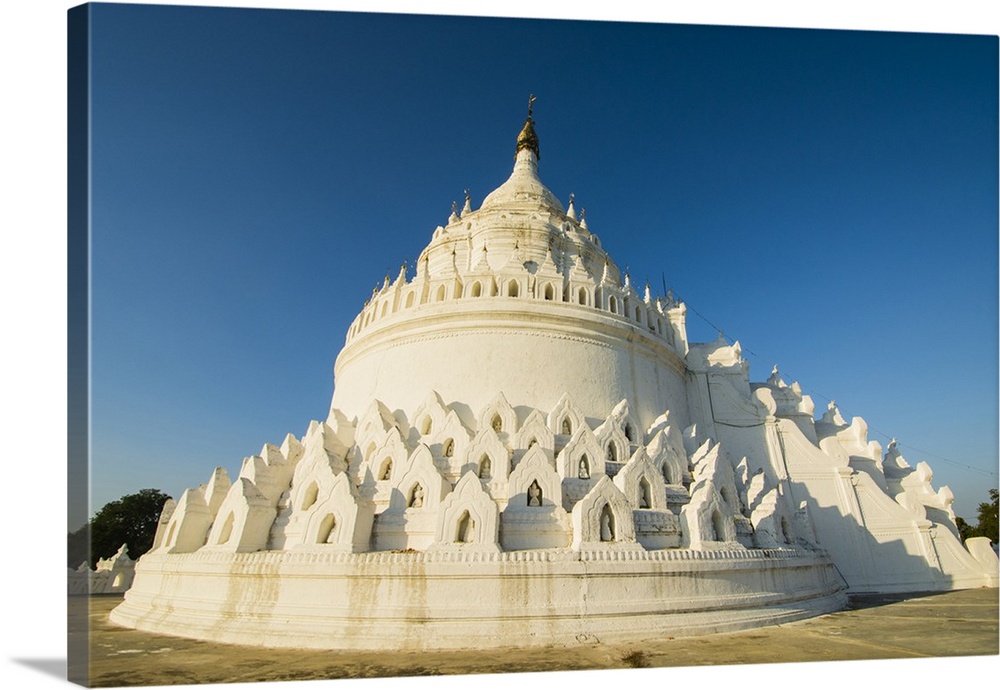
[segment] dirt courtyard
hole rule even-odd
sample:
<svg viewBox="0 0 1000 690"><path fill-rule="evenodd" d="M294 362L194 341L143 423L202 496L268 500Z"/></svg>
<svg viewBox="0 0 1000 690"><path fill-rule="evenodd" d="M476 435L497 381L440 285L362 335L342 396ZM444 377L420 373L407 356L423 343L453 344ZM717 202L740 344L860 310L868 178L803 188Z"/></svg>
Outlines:
<svg viewBox="0 0 1000 690"><path fill-rule="evenodd" d="M998 589L981 589L922 595L869 595L852 597L849 609L811 619L755 630L676 639L668 637L624 644L584 644L567 647L448 652L348 652L250 647L211 643L120 628L108 622L108 612L122 600L119 596L94 596L79 615L89 615L91 634L89 675L93 687L380 677L708 665L721 658L732 664L811 661L887 659L998 654ZM85 671L81 668L70 669L70 677Z"/></svg>

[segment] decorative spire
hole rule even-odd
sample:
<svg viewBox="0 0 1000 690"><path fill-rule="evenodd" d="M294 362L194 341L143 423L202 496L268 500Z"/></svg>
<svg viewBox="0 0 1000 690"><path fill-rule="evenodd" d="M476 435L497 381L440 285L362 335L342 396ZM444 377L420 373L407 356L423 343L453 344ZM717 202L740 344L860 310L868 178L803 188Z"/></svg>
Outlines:
<svg viewBox="0 0 1000 690"><path fill-rule="evenodd" d="M767 382L768 385L781 388L785 388L786 384L783 380L780 375L779 369L777 363L773 367L771 375Z"/></svg>
<svg viewBox="0 0 1000 690"><path fill-rule="evenodd" d="M464 206L462 210L462 216L464 216L472 211L471 204L471 198L469 190L465 188L465 201Z"/></svg>
<svg viewBox="0 0 1000 690"><path fill-rule="evenodd" d="M529 96L528 107L528 114L524 125L517 139L515 158L522 149L527 149L531 151L535 154L536 159L540 160L539 142L538 137L534 129L534 122L532 116L533 102L537 99L533 94Z"/></svg>
<svg viewBox="0 0 1000 690"><path fill-rule="evenodd" d="M581 208L580 220L580 227L586 230L588 229L586 218L586 207Z"/></svg>
<svg viewBox="0 0 1000 690"><path fill-rule="evenodd" d="M575 221L577 218L574 206L574 201L575 197L574 193L570 193L569 198L569 203L567 212L566 216Z"/></svg>
<svg viewBox="0 0 1000 690"><path fill-rule="evenodd" d="M459 217L457 211L457 202L453 200L451 208L451 213L448 220L449 224L453 223L459 220Z"/></svg>

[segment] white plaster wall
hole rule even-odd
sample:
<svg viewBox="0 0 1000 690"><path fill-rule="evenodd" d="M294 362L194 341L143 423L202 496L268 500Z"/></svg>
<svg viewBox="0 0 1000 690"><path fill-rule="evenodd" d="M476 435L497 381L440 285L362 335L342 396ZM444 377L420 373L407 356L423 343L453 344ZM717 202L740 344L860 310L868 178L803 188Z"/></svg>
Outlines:
<svg viewBox="0 0 1000 690"><path fill-rule="evenodd" d="M293 553L148 555L140 561L138 581L111 615L112 622L152 632L163 632L210 640L282 647L407 650L536 646L620 641L662 636L665 629L675 636L710 633L781 623L837 610L847 604L842 585L829 560L819 554L788 550L695 552L676 550L647 553L640 549L625 554L618 551L486 553L301 554ZM628 582L628 596L623 596L622 582Z"/></svg>
<svg viewBox="0 0 1000 690"><path fill-rule="evenodd" d="M688 423L683 378L683 363L662 339L651 337L629 320L582 306L516 298L486 297L428 304L392 315L349 342L337 359L332 405L349 417L362 415L374 398L390 407L412 413L425 399L429 391L436 390L446 403L454 403L465 424L473 424L481 411L501 391L512 404L551 410L565 392L592 424L600 424L617 402L625 399L644 428L668 408L682 427Z"/></svg>

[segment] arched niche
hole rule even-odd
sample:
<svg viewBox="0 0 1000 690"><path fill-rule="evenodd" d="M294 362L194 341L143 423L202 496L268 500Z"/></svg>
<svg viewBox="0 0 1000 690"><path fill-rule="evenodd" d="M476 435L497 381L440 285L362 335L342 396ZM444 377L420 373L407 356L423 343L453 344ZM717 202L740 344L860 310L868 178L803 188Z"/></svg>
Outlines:
<svg viewBox="0 0 1000 690"><path fill-rule="evenodd" d="M326 497L317 502L309 512L306 518L306 525L301 543L295 548L310 550L333 550L347 552L355 552L366 551L370 542L374 513L374 508L371 503L361 498L349 477L341 472L331 479Z"/></svg>
<svg viewBox="0 0 1000 690"><path fill-rule="evenodd" d="M194 488L185 490L177 504L175 509L169 520L163 547L169 553L185 553L195 551L204 545L213 521L214 517L200 490Z"/></svg>
<svg viewBox="0 0 1000 690"><path fill-rule="evenodd" d="M668 510L666 495L666 485L659 469L648 456L644 449L640 447L613 479L614 483L625 496L630 504L634 509Z"/></svg>
<svg viewBox="0 0 1000 690"><path fill-rule="evenodd" d="M480 433L488 427L493 429L498 435L503 434L512 438L517 429L517 414L505 397L502 392L498 392L491 402L484 407L478 417L478 428Z"/></svg>
<svg viewBox="0 0 1000 690"><path fill-rule="evenodd" d="M715 486L710 481L700 483L693 491L690 502L681 508L684 544L691 548L718 548L719 544L725 543L727 548L731 548L736 540L735 516Z"/></svg>
<svg viewBox="0 0 1000 690"><path fill-rule="evenodd" d="M683 450L683 442L675 428L668 425L656 431L651 441L646 447L646 451L655 465L660 468L660 472L667 484L679 485L687 482L690 478L688 471L688 459Z"/></svg>
<svg viewBox="0 0 1000 690"><path fill-rule="evenodd" d="M632 508L625 496L607 476L602 476L584 498L577 502L572 511L573 537L572 548L578 550L609 547L631 549L643 549L636 541L634 522L632 518ZM608 526L611 530L609 539Z"/></svg>
<svg viewBox="0 0 1000 690"><path fill-rule="evenodd" d="M578 429L585 424L584 416L576 409L568 395L564 393L554 408L550 411L547 421L547 426L552 433L558 435L571 435Z"/></svg>
<svg viewBox="0 0 1000 690"><path fill-rule="evenodd" d="M499 522L497 505L485 490L478 477L472 472L466 472L440 505L432 550L469 550L499 552L498 540Z"/></svg>
<svg viewBox="0 0 1000 690"><path fill-rule="evenodd" d="M251 480L246 477L240 477L232 485L221 505L218 514L226 517L213 525L207 543L219 549L236 552L249 552L267 549L271 525L276 517L276 511L270 500L263 494Z"/></svg>
<svg viewBox="0 0 1000 690"><path fill-rule="evenodd" d="M319 484L315 481L310 481L303 494L299 504L299 510L306 511L317 501L319 490Z"/></svg>
<svg viewBox="0 0 1000 690"><path fill-rule="evenodd" d="M553 457L554 451L554 435L540 411L536 409L531 411L515 435L513 446L515 450L515 458L518 458L530 449L532 442L543 450L549 457Z"/></svg>
<svg viewBox="0 0 1000 690"><path fill-rule="evenodd" d="M585 455L589 477L583 477L583 479L595 478L605 473L604 455L594 435L587 426L583 425L574 434L559 453L556 459L557 471L563 479L580 478L580 461Z"/></svg>
<svg viewBox="0 0 1000 690"><path fill-rule="evenodd" d="M434 462L432 454L427 446L420 444L407 459L397 476L392 481L393 490L390 500L389 510L400 512L415 508L436 510L441 501L450 490L450 486ZM416 490L419 485L421 493L419 506L413 506Z"/></svg>
<svg viewBox="0 0 1000 690"><path fill-rule="evenodd" d="M508 499L507 510L526 510L550 506L562 506L561 478L552 466L543 450L536 446L527 451L517 466L511 473L508 479L507 495ZM529 506L530 497L529 490L534 483L540 489L539 506Z"/></svg>
<svg viewBox="0 0 1000 690"><path fill-rule="evenodd" d="M483 480L495 486L506 481L510 471L510 454L492 427L487 427L479 431L470 444L467 453L467 461L462 473L472 471ZM486 475L483 474L484 460L488 462Z"/></svg>

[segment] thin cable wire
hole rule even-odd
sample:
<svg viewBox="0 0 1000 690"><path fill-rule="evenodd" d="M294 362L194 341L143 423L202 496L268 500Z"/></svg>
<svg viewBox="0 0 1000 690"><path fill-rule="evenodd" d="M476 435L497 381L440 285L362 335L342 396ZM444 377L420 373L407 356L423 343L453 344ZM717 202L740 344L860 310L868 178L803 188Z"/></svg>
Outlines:
<svg viewBox="0 0 1000 690"><path fill-rule="evenodd" d="M898 441L895 436L882 431L869 425L868 430L886 438L891 441L896 440L896 445L935 459L957 468L971 471L990 476L997 476L998 472L960 463L940 455L923 450L909 444ZM685 303L688 309L700 318L718 333L727 342L735 342L735 340L726 336L725 330L717 326L706 317L696 310L671 287L671 289L677 300ZM829 403L835 399L824 396L813 389L803 388L811 397L817 397ZM754 357L763 362L764 358L741 345L741 351ZM791 379L796 380L790 372L785 372Z"/></svg>

